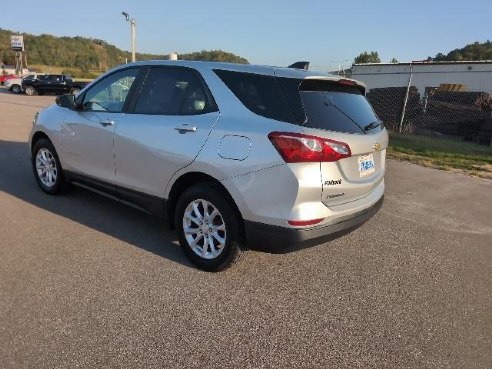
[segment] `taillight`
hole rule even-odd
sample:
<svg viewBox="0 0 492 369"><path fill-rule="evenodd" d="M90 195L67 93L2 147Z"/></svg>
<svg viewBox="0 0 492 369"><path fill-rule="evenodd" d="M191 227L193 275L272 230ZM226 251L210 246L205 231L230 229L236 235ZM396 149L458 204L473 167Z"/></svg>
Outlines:
<svg viewBox="0 0 492 369"><path fill-rule="evenodd" d="M349 146L345 143L315 136L301 134L288 132L271 132L268 136L272 143L286 163L313 162L333 162L351 156L351 151Z"/></svg>

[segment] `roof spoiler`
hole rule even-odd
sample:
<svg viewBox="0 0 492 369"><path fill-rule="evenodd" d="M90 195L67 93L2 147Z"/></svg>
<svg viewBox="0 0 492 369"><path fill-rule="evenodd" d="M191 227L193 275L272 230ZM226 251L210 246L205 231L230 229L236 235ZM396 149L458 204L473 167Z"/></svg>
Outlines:
<svg viewBox="0 0 492 369"><path fill-rule="evenodd" d="M307 70L308 70L310 62L306 61L298 61L288 66L288 68L300 69Z"/></svg>

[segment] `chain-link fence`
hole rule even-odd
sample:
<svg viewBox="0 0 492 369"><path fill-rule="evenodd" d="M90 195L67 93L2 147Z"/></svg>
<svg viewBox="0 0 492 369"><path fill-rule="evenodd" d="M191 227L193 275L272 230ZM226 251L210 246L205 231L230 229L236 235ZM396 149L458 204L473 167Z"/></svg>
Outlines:
<svg viewBox="0 0 492 369"><path fill-rule="evenodd" d="M463 92L447 91L445 87L441 88L430 89L422 96L413 85L408 88L401 87L374 88L367 93L367 97L376 112L388 129L398 132L426 132L455 137L485 145L492 145L492 96L484 92Z"/></svg>
<svg viewBox="0 0 492 369"><path fill-rule="evenodd" d="M408 90L404 87L377 88L369 91L367 97L380 118L390 130L402 132L415 132L426 130L439 134L459 137L482 144L490 144L492 137L492 96L483 92L456 92L437 89L427 91L425 95L421 96L415 87L411 86Z"/></svg>
<svg viewBox="0 0 492 369"><path fill-rule="evenodd" d="M451 65L439 65L419 64L417 70L413 69L414 65L408 63L394 66L381 65L360 66L358 72L354 73L353 78L364 81L368 87L367 97L376 112L388 129L398 132L419 133L427 133L458 138L487 145L492 145L492 95L486 92L471 92L470 89L492 91L492 87L488 81L492 81L492 67L490 63ZM457 82L459 80L468 81L468 84ZM458 72L450 68L461 68Z"/></svg>

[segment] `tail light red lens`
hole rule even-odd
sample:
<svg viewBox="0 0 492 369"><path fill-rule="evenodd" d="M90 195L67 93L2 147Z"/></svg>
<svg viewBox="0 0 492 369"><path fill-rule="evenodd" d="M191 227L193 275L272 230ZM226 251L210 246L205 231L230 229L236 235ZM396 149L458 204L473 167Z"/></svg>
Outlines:
<svg viewBox="0 0 492 369"><path fill-rule="evenodd" d="M272 143L286 163L313 162L334 162L347 157L351 157L351 152L350 148L346 143L314 136L288 132L271 132L268 136Z"/></svg>

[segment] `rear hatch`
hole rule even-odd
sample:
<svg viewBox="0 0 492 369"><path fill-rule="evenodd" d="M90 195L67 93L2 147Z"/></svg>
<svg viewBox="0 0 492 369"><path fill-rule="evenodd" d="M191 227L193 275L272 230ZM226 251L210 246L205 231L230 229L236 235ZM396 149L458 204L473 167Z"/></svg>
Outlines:
<svg viewBox="0 0 492 369"><path fill-rule="evenodd" d="M343 144L350 148L350 156L334 161L320 163L322 186L322 201L328 206L338 205L358 200L370 194L383 181L385 168L385 155L388 142L388 135L383 125L364 96L364 87L351 80L311 79L304 79L301 83L297 82L298 89L297 96L293 91L292 84L294 80L279 78L279 82L289 103L298 119L302 117L304 133ZM293 100L300 98L300 105ZM302 106L302 111L297 107Z"/></svg>

